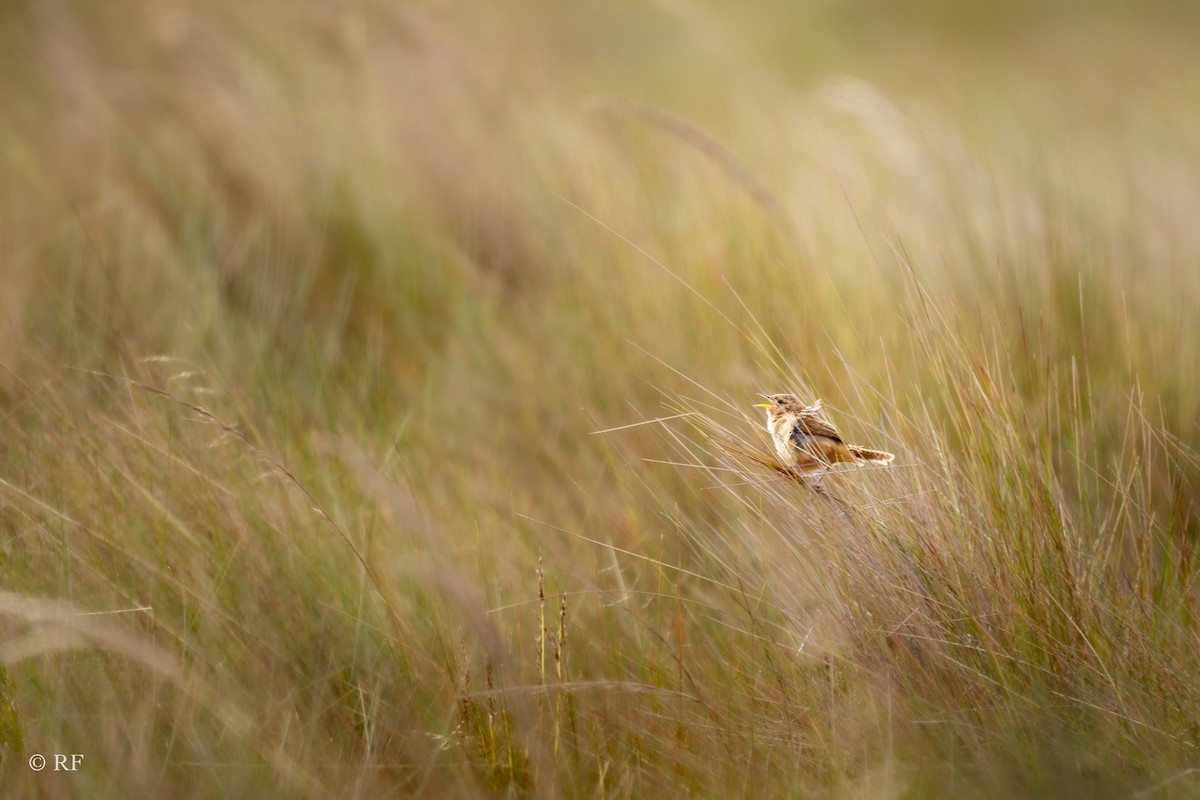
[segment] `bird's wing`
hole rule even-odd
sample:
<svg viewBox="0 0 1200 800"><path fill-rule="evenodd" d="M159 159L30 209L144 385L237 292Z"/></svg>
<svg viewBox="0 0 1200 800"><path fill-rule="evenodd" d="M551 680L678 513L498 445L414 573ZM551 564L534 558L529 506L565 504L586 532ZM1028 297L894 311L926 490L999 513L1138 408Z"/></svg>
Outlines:
<svg viewBox="0 0 1200 800"><path fill-rule="evenodd" d="M813 436L821 436L843 443L839 433L832 423L814 415L805 414L797 417L796 424L798 431Z"/></svg>

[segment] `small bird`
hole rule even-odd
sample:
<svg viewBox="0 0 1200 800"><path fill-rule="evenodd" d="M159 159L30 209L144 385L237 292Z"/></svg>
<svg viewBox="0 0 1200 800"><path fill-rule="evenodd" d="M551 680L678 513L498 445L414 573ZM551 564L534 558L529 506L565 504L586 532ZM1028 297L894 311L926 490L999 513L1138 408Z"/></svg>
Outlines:
<svg viewBox="0 0 1200 800"><path fill-rule="evenodd" d="M844 443L836 427L821 414L822 403L820 399L811 405L805 405L795 395L783 393L763 396L768 402L755 405L767 410L767 428L774 441L778 454L785 464L802 474L819 472L821 476L835 463L872 463L886 465L894 459L894 454Z"/></svg>

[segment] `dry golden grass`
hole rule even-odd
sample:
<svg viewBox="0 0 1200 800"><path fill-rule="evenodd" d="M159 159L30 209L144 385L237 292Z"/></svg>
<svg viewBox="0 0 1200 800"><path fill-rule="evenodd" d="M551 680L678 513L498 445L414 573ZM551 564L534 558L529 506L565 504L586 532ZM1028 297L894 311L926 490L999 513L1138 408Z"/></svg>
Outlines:
<svg viewBox="0 0 1200 800"><path fill-rule="evenodd" d="M1200 788L1200 636L1196 633L1200 476L1200 154L1193 13L1187 9L919 3L903 16L885 3L755 5L734 13L706 5L390 4L381 1L205 4L122 1L18 4L0 11L0 599L0 783L11 796L477 796L1190 797ZM779 464L753 403L764 388L822 398L853 439L899 454L891 467L827 475L816 493ZM79 773L31 772L30 754L84 753Z"/></svg>

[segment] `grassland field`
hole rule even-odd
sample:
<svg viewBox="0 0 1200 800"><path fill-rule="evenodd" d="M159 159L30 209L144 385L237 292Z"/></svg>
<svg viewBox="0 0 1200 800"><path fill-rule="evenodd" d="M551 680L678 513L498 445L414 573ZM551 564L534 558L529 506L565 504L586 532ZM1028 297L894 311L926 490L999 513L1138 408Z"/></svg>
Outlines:
<svg viewBox="0 0 1200 800"><path fill-rule="evenodd" d="M1200 104L1200 13L1186 3L825 0L545 2L20 0L0 6L0 795L7 797L1188 798L1200 796ZM780 472L756 396L780 390L822 400L848 440L897 453L890 467L830 472L817 490ZM53 754L83 754L76 771L53 770Z"/></svg>

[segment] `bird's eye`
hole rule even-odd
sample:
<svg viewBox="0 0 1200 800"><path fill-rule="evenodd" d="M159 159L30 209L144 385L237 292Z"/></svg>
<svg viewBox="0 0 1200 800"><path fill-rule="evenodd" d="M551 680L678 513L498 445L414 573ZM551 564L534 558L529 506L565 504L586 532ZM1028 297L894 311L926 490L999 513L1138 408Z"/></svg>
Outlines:
<svg viewBox="0 0 1200 800"><path fill-rule="evenodd" d="M776 402L777 405L782 405L783 403L782 399L781 398L777 398L775 402Z"/></svg>

